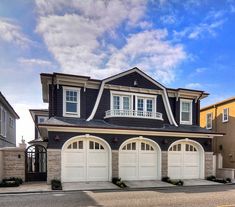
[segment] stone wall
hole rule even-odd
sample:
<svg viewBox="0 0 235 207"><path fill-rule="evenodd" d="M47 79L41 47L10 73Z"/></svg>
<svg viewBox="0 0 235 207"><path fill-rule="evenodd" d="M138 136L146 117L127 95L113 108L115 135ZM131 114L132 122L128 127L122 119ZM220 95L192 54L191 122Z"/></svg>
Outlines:
<svg viewBox="0 0 235 207"><path fill-rule="evenodd" d="M162 151L162 173L161 177L164 177L168 176L168 152L166 151Z"/></svg>
<svg viewBox="0 0 235 207"><path fill-rule="evenodd" d="M48 149L47 152L47 183L50 183L52 179L57 179L61 180L61 150L59 149Z"/></svg>
<svg viewBox="0 0 235 207"><path fill-rule="evenodd" d="M212 175L213 175L213 152L205 152L205 177Z"/></svg>
<svg viewBox="0 0 235 207"><path fill-rule="evenodd" d="M112 150L112 177L119 177L119 151L117 150Z"/></svg>
<svg viewBox="0 0 235 207"><path fill-rule="evenodd" d="M0 149L1 154L0 158L2 155L2 163L0 163L2 167L2 178L15 177L19 177L23 179L24 182L25 180L25 149L16 147L10 148L9 146L8 148L4 148Z"/></svg>

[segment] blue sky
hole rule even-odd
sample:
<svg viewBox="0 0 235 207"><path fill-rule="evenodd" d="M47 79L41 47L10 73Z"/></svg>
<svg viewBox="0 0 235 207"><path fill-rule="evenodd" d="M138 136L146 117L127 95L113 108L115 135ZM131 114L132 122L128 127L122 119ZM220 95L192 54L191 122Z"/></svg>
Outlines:
<svg viewBox="0 0 235 207"><path fill-rule="evenodd" d="M13 1L4 0L0 1L0 89L22 118L17 123L17 136L18 142L22 135L27 141L33 139L33 123L28 111L29 108L44 108L48 106L42 102L40 78L39 74L43 72L59 72L86 75L96 78L103 78L136 66L141 69L166 86L175 88L182 87L204 90L212 95L202 101L203 106L229 97L234 96L235 79L235 1L231 0L190 0L186 1L172 0L156 0L148 1L128 0L124 1L64 0L17 0Z"/></svg>

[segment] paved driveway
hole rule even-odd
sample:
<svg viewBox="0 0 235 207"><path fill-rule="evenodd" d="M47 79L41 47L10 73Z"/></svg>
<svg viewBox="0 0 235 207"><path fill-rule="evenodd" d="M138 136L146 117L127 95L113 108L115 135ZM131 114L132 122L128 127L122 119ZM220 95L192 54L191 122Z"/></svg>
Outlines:
<svg viewBox="0 0 235 207"><path fill-rule="evenodd" d="M54 193L34 194L12 195L0 195L0 206L3 207L67 207L90 206L135 206L174 207L235 207L235 185L222 185L220 186L186 187L181 187L167 188L159 190L135 190L127 189L129 190L89 191L82 191L62 193Z"/></svg>

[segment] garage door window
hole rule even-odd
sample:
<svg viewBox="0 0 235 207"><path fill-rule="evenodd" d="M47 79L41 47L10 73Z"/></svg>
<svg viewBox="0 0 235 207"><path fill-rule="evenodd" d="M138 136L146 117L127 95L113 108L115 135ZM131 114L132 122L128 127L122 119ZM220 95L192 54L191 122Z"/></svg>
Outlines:
<svg viewBox="0 0 235 207"><path fill-rule="evenodd" d="M67 147L67 149L83 149L83 141L79 141L77 142L78 141L74 142Z"/></svg>
<svg viewBox="0 0 235 207"><path fill-rule="evenodd" d="M187 144L185 146L185 151L192 151L190 152L194 151L198 151L197 150L194 146Z"/></svg>
<svg viewBox="0 0 235 207"><path fill-rule="evenodd" d="M96 150L104 150L104 147L100 144L98 142L90 141L89 142L89 149Z"/></svg>
<svg viewBox="0 0 235 207"><path fill-rule="evenodd" d="M136 150L136 142L131 142L133 143L130 143L126 145L121 149L123 150Z"/></svg>
<svg viewBox="0 0 235 207"><path fill-rule="evenodd" d="M172 146L169 151L181 151L181 144L177 144L173 146Z"/></svg>
<svg viewBox="0 0 235 207"><path fill-rule="evenodd" d="M141 150L144 151L154 151L154 148L148 144L143 142L141 142Z"/></svg>

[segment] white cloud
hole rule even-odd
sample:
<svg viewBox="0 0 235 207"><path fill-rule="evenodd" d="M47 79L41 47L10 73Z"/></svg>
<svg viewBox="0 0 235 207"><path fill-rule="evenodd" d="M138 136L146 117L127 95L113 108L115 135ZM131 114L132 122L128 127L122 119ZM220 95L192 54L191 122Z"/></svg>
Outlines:
<svg viewBox="0 0 235 207"><path fill-rule="evenodd" d="M19 63L25 65L32 66L36 65L44 67L45 66L52 66L52 62L48 61L49 60L36 59L32 58L32 59L23 58L19 58L18 61Z"/></svg>
<svg viewBox="0 0 235 207"><path fill-rule="evenodd" d="M122 69L138 66L143 69L147 72L153 75L159 80L165 83L168 83L174 80L174 68L186 58L186 53L185 53L182 45L173 45L166 41L167 34L167 30L154 30L150 31L146 31L139 33L133 35L127 38L127 42L125 46L112 54L107 64L108 68Z"/></svg>
<svg viewBox="0 0 235 207"><path fill-rule="evenodd" d="M202 89L202 85L199 83L190 83L188 84L187 85L186 83L185 88L196 89Z"/></svg>
<svg viewBox="0 0 235 207"><path fill-rule="evenodd" d="M32 42L21 30L20 26L15 23L12 21L8 19L6 19L0 18L0 40L5 41L3 42L13 43L18 45L22 47L25 47L32 43Z"/></svg>
<svg viewBox="0 0 235 207"><path fill-rule="evenodd" d="M205 67L199 67L201 68L196 68L195 71L197 73L201 73L206 71L208 69Z"/></svg>
<svg viewBox="0 0 235 207"><path fill-rule="evenodd" d="M36 31L41 34L49 50L62 68L63 72L88 75L98 78L108 77L107 76L135 66L140 67L165 82L169 82L174 80L174 68L186 58L186 54L182 45L174 45L167 40L167 30L145 30L152 26L152 23L142 20L146 8L145 1L137 1L133 0L125 1L73 1L51 1L37 0L37 7L40 15ZM131 27L140 27L144 30L126 37L123 33L118 33L117 29L124 24ZM116 45L115 40L123 42L120 44ZM62 7L66 12L62 13Z"/></svg>

